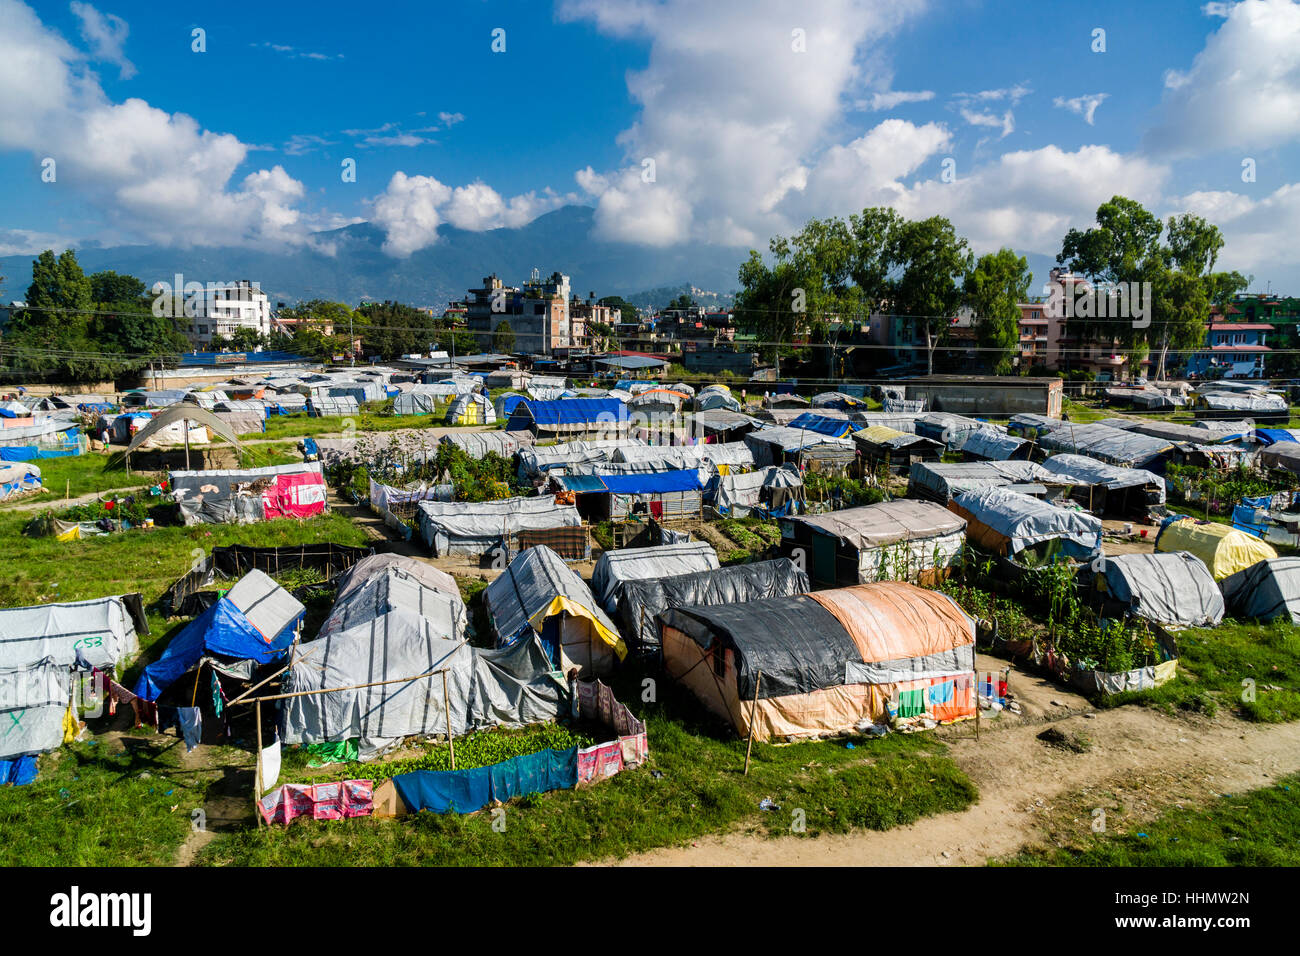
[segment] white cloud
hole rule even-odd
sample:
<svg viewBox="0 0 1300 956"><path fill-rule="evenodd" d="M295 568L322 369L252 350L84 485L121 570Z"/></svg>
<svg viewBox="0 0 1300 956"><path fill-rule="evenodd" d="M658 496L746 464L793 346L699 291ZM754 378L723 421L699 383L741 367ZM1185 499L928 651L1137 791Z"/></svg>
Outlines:
<svg viewBox="0 0 1300 956"><path fill-rule="evenodd" d="M935 95L934 91L887 91L875 93L858 103L858 108L874 111L886 111L891 110L898 106L911 103L926 102L934 99Z"/></svg>
<svg viewBox="0 0 1300 956"><path fill-rule="evenodd" d="M126 58L123 48L129 32L128 24L121 17L111 14L103 14L90 4L76 0L72 0L70 6L71 12L79 18L81 36L91 45L94 58L117 65L120 71L120 79L125 80L137 75L137 68Z"/></svg>
<svg viewBox="0 0 1300 956"><path fill-rule="evenodd" d="M896 118L884 121L861 137L844 146L834 146L827 150L807 177L807 183L798 196L790 195L790 205L817 215L839 214L845 211L857 211L867 206L892 204L907 192L901 180L914 173L925 162L951 146L951 136L943 124L929 123L919 126Z"/></svg>
<svg viewBox="0 0 1300 956"><path fill-rule="evenodd" d="M974 250L981 253L1007 246L1047 254L1058 253L1061 240L1070 227L1085 227L1092 222L1098 205L1119 193L1152 207L1159 203L1168 168L1137 156L1118 153L1105 146L1091 145L1067 152L1054 145L1032 150L1005 153L995 161L967 172L958 167L956 182L948 183L932 177L901 194L892 205L907 217L948 216L959 234L968 237Z"/></svg>
<svg viewBox="0 0 1300 956"><path fill-rule="evenodd" d="M960 108L960 114L967 123L974 126L993 128L1001 131L1000 138L1004 138L1015 130L1014 113L1008 109L1001 116L988 112L980 112L967 108Z"/></svg>
<svg viewBox="0 0 1300 956"><path fill-rule="evenodd" d="M302 51L291 45L278 44L266 41L249 43L250 47L268 49L274 52L283 54L291 58L308 59L319 61L326 61L345 58L345 54L330 54L312 51Z"/></svg>
<svg viewBox="0 0 1300 956"><path fill-rule="evenodd" d="M465 118L463 114L459 112L447 112L443 111L438 113L439 120L443 123L444 128L450 128L458 123L463 122Z"/></svg>
<svg viewBox="0 0 1300 956"><path fill-rule="evenodd" d="M972 93L959 93L954 96L954 100L961 104L998 102L1008 100L1011 106L1017 106L1020 100L1034 91L1026 84L1016 84L1011 87L985 90Z"/></svg>
<svg viewBox="0 0 1300 956"><path fill-rule="evenodd" d="M765 243L768 236L796 225L787 197L798 193L803 178L827 148L835 144L845 104L872 101L874 91L888 84L887 66L872 46L924 7L919 0L882 4L856 0L809 0L795 9L780 0L735 0L704 3L682 0L654 3L637 0L560 0L558 19L591 21L603 33L649 40L647 66L627 74L628 91L640 111L636 121L618 136L624 159L615 169L584 169L575 174L580 185L596 197L596 232L605 238L662 246L691 237L724 244ZM805 53L792 50L794 29L804 30ZM645 159L654 160L655 181L642 181Z"/></svg>
<svg viewBox="0 0 1300 956"><path fill-rule="evenodd" d="M1174 156L1202 155L1224 149L1263 149L1300 139L1300 5L1292 0L1244 0L1227 7L1219 6L1205 13L1225 18L1186 71L1167 71L1161 121L1146 134L1145 145L1156 154Z"/></svg>
<svg viewBox="0 0 1300 956"><path fill-rule="evenodd" d="M532 191L506 199L491 187L480 181L453 188L431 176L411 175L398 171L393 176L384 192L372 200L372 221L385 230L384 252L403 258L438 241L438 228L444 223L470 231L523 226L543 213L575 200L573 195L561 196L546 189L541 195Z"/></svg>
<svg viewBox="0 0 1300 956"><path fill-rule="evenodd" d="M1065 109L1083 117L1087 125L1094 125L1095 113L1100 104L1106 100L1109 94L1103 93L1087 94L1072 98L1056 97L1053 102L1054 107Z"/></svg>
<svg viewBox="0 0 1300 956"><path fill-rule="evenodd" d="M1223 269L1236 269L1247 275L1255 274L1261 287L1269 276L1267 270L1281 270L1291 277L1300 263L1300 246L1294 241L1295 223L1300 222L1300 184L1287 184L1260 199L1228 191L1209 191L1195 192L1169 201L1169 215L1187 212L1202 216L1219 226L1225 236L1225 246L1216 267ZM1277 286L1277 273L1271 276Z"/></svg>
<svg viewBox="0 0 1300 956"><path fill-rule="evenodd" d="M452 189L431 176L409 176L399 170L393 176L384 193L374 200L372 220L387 232L383 250L390 255L403 258L418 250L436 242L438 226L444 221L439 208L449 201L452 195Z"/></svg>
<svg viewBox="0 0 1300 956"><path fill-rule="evenodd" d="M109 100L80 53L55 32L45 27L30 8L16 0L0 0L0 36L6 37L7 53L0 60L0 149L20 150L56 160L57 187L76 190L103 215L106 230L130 239L183 245L237 243L267 246L311 242L310 233L318 220L293 209L303 195L302 185L279 166L245 174L237 183L233 181L252 149L233 135L203 130L191 116L163 111L136 97L117 104ZM94 22L82 11L83 23Z"/></svg>

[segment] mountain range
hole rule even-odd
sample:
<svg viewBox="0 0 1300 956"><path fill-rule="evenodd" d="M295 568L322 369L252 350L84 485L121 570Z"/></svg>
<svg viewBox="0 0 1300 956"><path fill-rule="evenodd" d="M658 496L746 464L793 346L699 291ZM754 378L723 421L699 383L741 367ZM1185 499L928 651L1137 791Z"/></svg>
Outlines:
<svg viewBox="0 0 1300 956"><path fill-rule="evenodd" d="M228 246L176 248L148 244L111 247L88 245L77 249L78 260L87 274L108 269L136 276L150 286L157 281L172 283L177 272L190 282L230 282L241 278L256 280L274 303L318 299L355 303L389 299L439 309L481 284L483 277L494 272L508 285L520 285L536 267L544 277L557 270L570 276L573 294L620 295L637 305L663 305L680 291L715 290L717 294L696 295L700 304L727 306L737 286L737 270L749 251L694 242L659 248L610 241L594 236L593 208L572 204L543 215L523 226L475 232L444 225L438 229L438 241L406 258L395 258L383 252L384 231L368 221L316 234L318 239L335 250L334 255L303 247L272 251ZM0 301L21 300L31 280L32 255L0 256L0 275L5 276ZM1052 263L1048 256L1030 255L1029 262L1036 276L1035 293Z"/></svg>

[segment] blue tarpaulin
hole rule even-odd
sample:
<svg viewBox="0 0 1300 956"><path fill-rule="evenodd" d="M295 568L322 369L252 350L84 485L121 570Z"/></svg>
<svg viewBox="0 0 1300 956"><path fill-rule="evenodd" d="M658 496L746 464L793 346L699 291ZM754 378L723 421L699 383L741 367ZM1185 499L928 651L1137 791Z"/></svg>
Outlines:
<svg viewBox="0 0 1300 956"><path fill-rule="evenodd" d="M133 690L136 695L147 700L156 700L165 689L194 666L206 652L242 659L249 659L265 663L283 655L292 642L297 620L288 626L272 641L268 642L228 597L222 597L173 638L160 658L145 668Z"/></svg>
<svg viewBox="0 0 1300 956"><path fill-rule="evenodd" d="M1298 440L1294 431L1289 429L1273 428L1256 428L1255 433L1256 437L1259 442L1265 445L1271 445L1280 442L1293 442Z"/></svg>
<svg viewBox="0 0 1300 956"><path fill-rule="evenodd" d="M609 423L626 421L628 417L627 407L617 399L599 398L576 398L550 401L525 400L517 406L506 430L515 430L515 420L524 419L520 429L526 429L528 419L541 426Z"/></svg>
<svg viewBox="0 0 1300 956"><path fill-rule="evenodd" d="M703 486L698 469L682 469L653 473L637 474L603 475L599 476L606 489L612 493L625 495L652 494L701 490Z"/></svg>
<svg viewBox="0 0 1300 956"><path fill-rule="evenodd" d="M496 801L505 801L528 794L575 787L577 782L577 747L564 750L547 749L537 753L513 758L491 766L453 771L420 771L394 776L393 781L402 800L410 811L428 810L439 813L472 813Z"/></svg>
<svg viewBox="0 0 1300 956"><path fill-rule="evenodd" d="M828 418L811 413L804 413L791 421L787 427L808 430L833 437L842 438L847 436L855 430L855 426L846 420Z"/></svg>
<svg viewBox="0 0 1300 956"><path fill-rule="evenodd" d="M37 758L33 753L6 760L0 760L0 786L7 785L19 786L29 784L36 779L38 772Z"/></svg>

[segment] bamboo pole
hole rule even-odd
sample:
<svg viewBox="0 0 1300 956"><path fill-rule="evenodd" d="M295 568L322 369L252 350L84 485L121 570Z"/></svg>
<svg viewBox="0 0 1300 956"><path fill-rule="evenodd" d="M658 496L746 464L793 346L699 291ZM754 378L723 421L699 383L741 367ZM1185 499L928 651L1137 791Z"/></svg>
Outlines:
<svg viewBox="0 0 1300 956"><path fill-rule="evenodd" d="M757 702L762 673L760 669L756 675L755 689L751 707L749 725L749 731L744 771L743 775L747 776L750 762L754 732Z"/></svg>
<svg viewBox="0 0 1300 956"><path fill-rule="evenodd" d="M442 672L443 693L444 701L447 739L449 747L451 766L452 771L456 769L454 745L449 704L449 697L447 675L445 668Z"/></svg>
<svg viewBox="0 0 1300 956"><path fill-rule="evenodd" d="M256 741L257 746L255 776L255 787L254 802L258 828L262 825L262 815L260 811L260 803L263 791L262 782L263 778L262 771L262 753L263 749L260 699L255 705Z"/></svg>

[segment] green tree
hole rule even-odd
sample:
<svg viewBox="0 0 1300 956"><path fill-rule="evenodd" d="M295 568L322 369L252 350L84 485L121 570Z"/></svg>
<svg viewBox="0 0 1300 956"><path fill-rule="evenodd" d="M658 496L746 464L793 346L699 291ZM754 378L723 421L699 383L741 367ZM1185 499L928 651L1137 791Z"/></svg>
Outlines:
<svg viewBox="0 0 1300 956"><path fill-rule="evenodd" d="M694 308L698 305L689 293L681 293L668 304L667 309L689 309Z"/></svg>
<svg viewBox="0 0 1300 956"><path fill-rule="evenodd" d="M110 269L92 274L89 278L91 293L91 300L96 303L106 303L131 302L145 298L147 285L137 277L127 274L119 274Z"/></svg>
<svg viewBox="0 0 1300 956"><path fill-rule="evenodd" d="M6 343L13 351L15 364L29 374L61 381L75 381L101 378L115 372L115 363L97 354L101 351L89 334L91 319L91 285L80 266L73 251L67 250L56 258L52 250L45 250L33 262L33 280L27 291L26 308L15 315L6 334Z"/></svg>
<svg viewBox="0 0 1300 956"><path fill-rule="evenodd" d="M495 328L492 340L493 351L503 354L509 354L514 351L515 343L515 334L509 322L503 319Z"/></svg>
<svg viewBox="0 0 1300 956"><path fill-rule="evenodd" d="M972 267L972 257L965 239L957 236L949 220L936 216L925 220L909 222L900 229L896 254L903 270L894 285L894 311L896 315L911 317L914 327L925 334L928 372L933 373L934 350L947 338L952 319L962 302L965 277Z"/></svg>
<svg viewBox="0 0 1300 956"><path fill-rule="evenodd" d="M966 301L975 312L977 344L983 349L996 349L988 354L996 375L1010 374L1019 343L1020 303L1027 299L1032 276L1026 258L1016 255L1012 249L1004 248L996 252L979 257L965 281Z"/></svg>
<svg viewBox="0 0 1300 956"><path fill-rule="evenodd" d="M636 307L619 296L607 296L598 300L597 304L619 310L621 322L628 323L639 322L639 313Z"/></svg>

